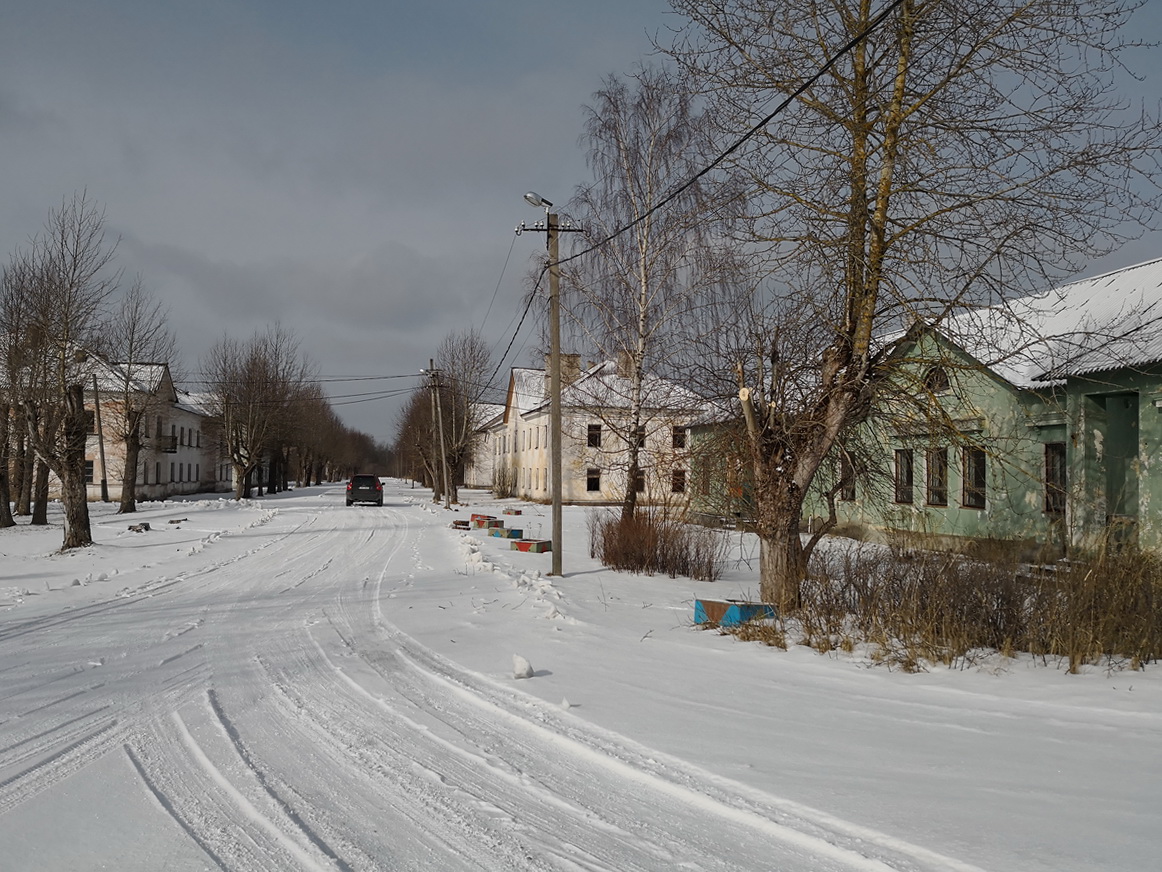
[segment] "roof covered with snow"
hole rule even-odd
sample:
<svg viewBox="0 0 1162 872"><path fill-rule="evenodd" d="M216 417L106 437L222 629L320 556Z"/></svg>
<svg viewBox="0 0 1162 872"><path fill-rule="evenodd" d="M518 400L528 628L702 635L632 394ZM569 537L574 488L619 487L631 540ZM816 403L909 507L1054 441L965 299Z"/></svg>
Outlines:
<svg viewBox="0 0 1162 872"><path fill-rule="evenodd" d="M610 410L630 407L632 383L630 379L619 374L616 361L603 361L584 370L577 379L562 388L562 403L563 407L598 408ZM642 385L642 407L648 409L671 410L694 414L700 413L705 405L704 401L696 394L676 382L646 373ZM543 395L537 407L547 406L548 397ZM543 386L543 370L536 370L541 376Z"/></svg>
<svg viewBox="0 0 1162 872"><path fill-rule="evenodd" d="M1162 258L1075 282L1041 293L999 305L971 310L949 319L940 331L1010 383L1027 388L1063 379L1128 367L1141 367L1162 361Z"/></svg>

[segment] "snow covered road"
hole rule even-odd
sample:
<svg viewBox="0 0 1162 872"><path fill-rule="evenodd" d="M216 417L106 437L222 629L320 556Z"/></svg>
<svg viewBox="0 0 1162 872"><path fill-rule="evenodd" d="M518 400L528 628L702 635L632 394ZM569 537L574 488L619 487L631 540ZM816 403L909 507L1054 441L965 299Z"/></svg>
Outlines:
<svg viewBox="0 0 1162 872"><path fill-rule="evenodd" d="M478 668L478 646L486 639L498 664L535 640L511 636L513 624L484 624L519 614L556 634L573 620L564 596L536 572L481 557L479 536L448 529L446 519L396 483L383 507L344 507L341 488L318 488L242 505L214 501L156 506L139 514L154 527L145 534L128 533L126 517L101 515L95 548L83 555L47 555L33 547L9 548L1 530L0 613L0 858L1 869L466 870L973 870L981 865L873 825L834 816L652 746L641 730L629 735L584 717L586 707L543 698L552 671L526 682ZM425 615L436 615L447 641L440 650L424 641ZM1127 726L1153 730L1156 718L1117 714ZM454 656L458 637L470 666ZM691 713L693 733L706 717ZM718 657L717 643L700 656Z"/></svg>

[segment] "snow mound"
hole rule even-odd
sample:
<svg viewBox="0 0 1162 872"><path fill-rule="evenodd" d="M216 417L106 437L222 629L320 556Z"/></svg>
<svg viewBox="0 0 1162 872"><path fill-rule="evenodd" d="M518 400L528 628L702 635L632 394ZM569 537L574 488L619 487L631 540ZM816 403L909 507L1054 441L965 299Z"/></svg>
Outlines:
<svg viewBox="0 0 1162 872"><path fill-rule="evenodd" d="M519 655L513 654L513 675L514 679L525 679L533 677L534 673L533 669L529 661L525 658Z"/></svg>

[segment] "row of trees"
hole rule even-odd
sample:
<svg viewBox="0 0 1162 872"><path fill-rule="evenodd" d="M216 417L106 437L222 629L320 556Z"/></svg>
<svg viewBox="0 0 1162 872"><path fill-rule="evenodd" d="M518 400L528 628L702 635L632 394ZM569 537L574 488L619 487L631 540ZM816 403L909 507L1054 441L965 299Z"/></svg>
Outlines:
<svg viewBox="0 0 1162 872"><path fill-rule="evenodd" d="M91 545L85 451L92 423L85 405L86 392L102 393L103 429L126 449L119 511L135 512L137 475L146 421L163 412L167 401L155 391L162 363L175 367L176 343L162 306L136 280L125 286L114 262L116 243L106 239L104 213L81 192L50 212L42 231L12 255L0 279L0 528L15 525L15 515L30 515L33 524L46 524L51 474L59 480L64 519L64 549ZM344 426L321 391L313 368L290 333L276 325L243 343L224 337L203 362L206 384L199 396L212 415L212 445L233 463L238 497L249 495L260 463L271 471L265 485L278 491L294 473L303 485L381 460L385 451L368 437Z"/></svg>
<svg viewBox="0 0 1162 872"><path fill-rule="evenodd" d="M492 363L490 349L477 331L449 333L442 342L429 370L429 385L413 392L398 416L395 452L396 473L422 482L433 489L433 501L458 502L458 485L463 479L465 466L480 440L481 410L480 400L487 390Z"/></svg>
<svg viewBox="0 0 1162 872"><path fill-rule="evenodd" d="M565 263L577 332L598 356L628 355L638 386L646 368L681 379L737 423L737 453L753 483L763 599L793 609L816 537L804 545L798 529L803 503L828 458L855 452L854 436L876 401L898 389L899 363L890 337L919 322L935 325L967 306L1004 301L1056 283L1090 258L1107 252L1157 218L1157 115L1127 107L1113 85L1128 46L1126 27L1138 3L1116 0L906 0L874 5L871 0L670 0L684 22L659 49L672 64L606 82L587 111L585 138L595 181L578 189L567 216L590 232L585 253ZM640 424L632 408L625 437ZM633 516L632 487L623 514ZM714 171L695 176L714 157Z"/></svg>

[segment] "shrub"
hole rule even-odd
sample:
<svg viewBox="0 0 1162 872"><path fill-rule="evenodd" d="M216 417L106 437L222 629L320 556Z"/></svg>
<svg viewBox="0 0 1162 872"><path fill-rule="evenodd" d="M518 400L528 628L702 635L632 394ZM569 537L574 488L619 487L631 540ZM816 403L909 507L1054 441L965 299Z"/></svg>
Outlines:
<svg viewBox="0 0 1162 872"><path fill-rule="evenodd" d="M631 519L625 520L613 512L593 513L588 517L589 554L611 569L648 574L665 574L672 578L682 575L697 580L713 581L720 577L726 544L726 540L719 531L687 524L661 511L640 508Z"/></svg>
<svg viewBox="0 0 1162 872"><path fill-rule="evenodd" d="M1139 667L1158 658L1162 646L1162 558L1128 549L1105 548L1083 559L1043 567L1020 563L1015 550L992 549L988 559L957 554L857 546L816 553L810 578L803 585L803 605L796 617L802 633L802 642L823 651L852 647L855 639L873 645L875 659L913 671L926 662L963 665L981 651L1026 652L1067 663L1072 673L1084 665L1104 661L1110 668Z"/></svg>

